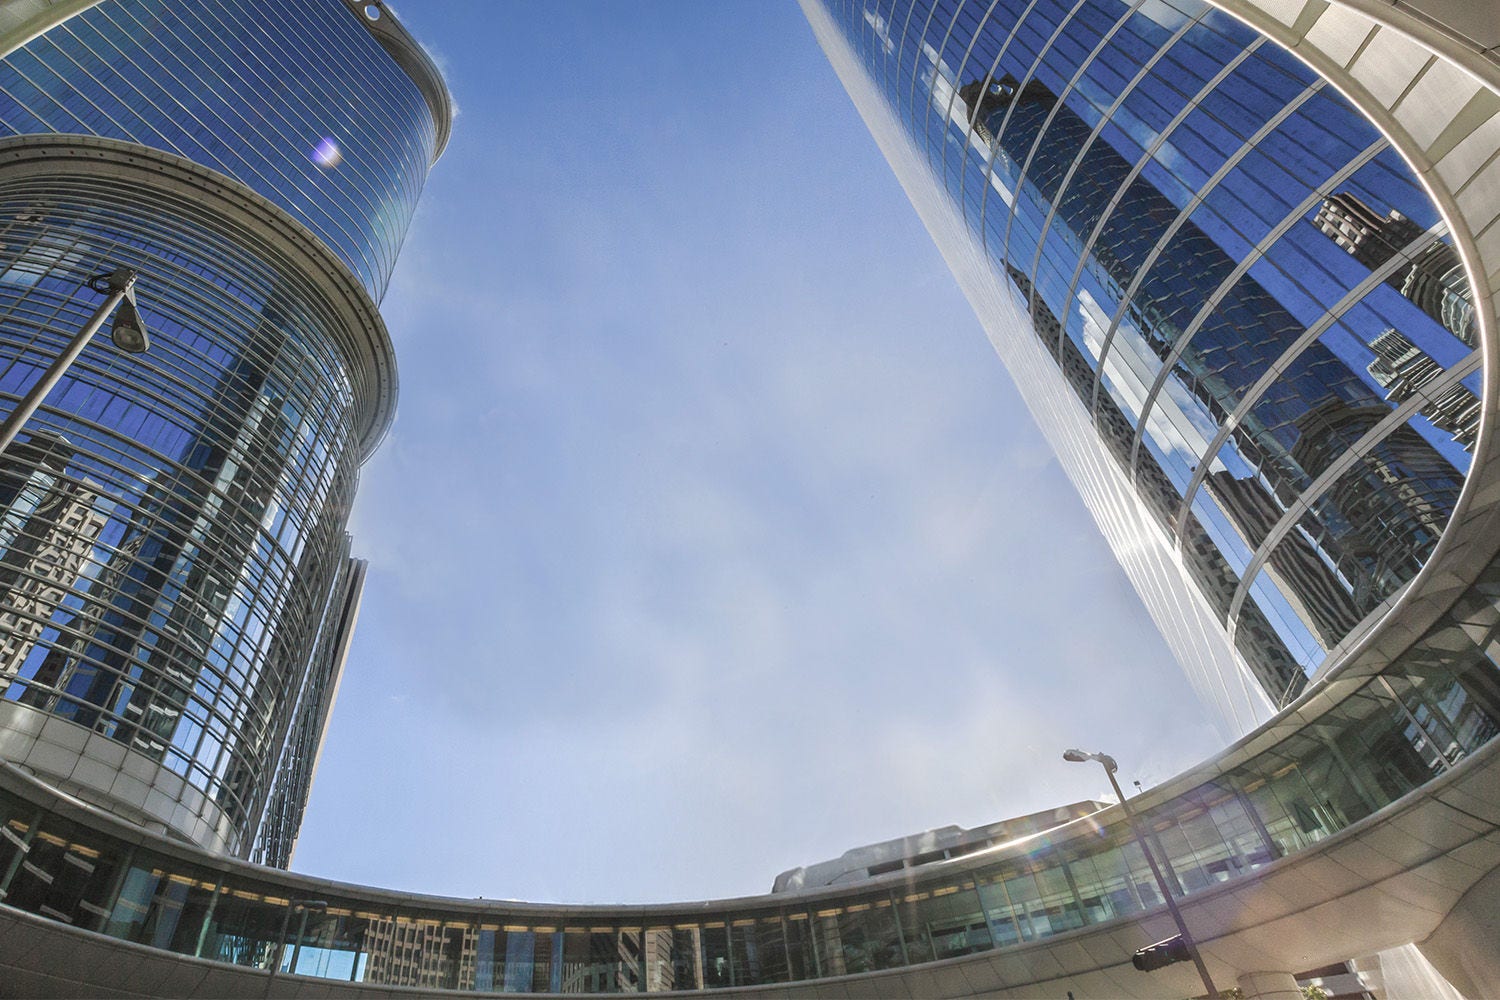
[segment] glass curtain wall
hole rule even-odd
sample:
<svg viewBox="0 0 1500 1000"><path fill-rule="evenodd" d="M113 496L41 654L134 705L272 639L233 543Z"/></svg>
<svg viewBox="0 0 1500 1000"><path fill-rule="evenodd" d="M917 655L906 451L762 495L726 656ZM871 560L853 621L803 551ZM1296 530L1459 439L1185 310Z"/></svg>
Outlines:
<svg viewBox="0 0 1500 1000"><path fill-rule="evenodd" d="M293 844L341 651L341 612L351 572L344 529L361 460L379 440L393 402L395 375L375 305L385 288L439 140L430 91L440 80L411 77L376 35L401 31L343 0L102 0L0 60L0 145L8 150L50 138L96 150L160 151L192 162L198 174L240 183L213 186L224 202L71 177L0 176L0 398L19 399L98 304L83 282L125 264L140 271L137 293L152 343L147 355L128 358L98 342L86 350L0 465L0 625L10 626L0 656L0 711L11 728L33 727L37 713L83 727L86 766L58 762L48 775L139 820L164 824L193 840L284 864ZM257 227L234 215L246 205L273 222Z"/></svg>
<svg viewBox="0 0 1500 1000"><path fill-rule="evenodd" d="M350 363L338 348L344 324L288 265L251 254L242 236L155 196L106 183L46 177L8 184L0 173L0 316L0 392L19 397L88 317L98 298L80 289L89 275L127 263L153 276L139 294L153 340L150 354L137 360L103 346L84 352L23 432L21 449L6 454L3 469L12 494L23 498L7 515L15 527L0 558L12 581L0 596L13 620L25 623L24 643L13 642L0 679L0 696L100 734L176 776L169 791L192 815L222 822L231 845L254 828L284 734L284 710L296 696L335 576L346 558L343 524L357 479L358 441ZM44 559L61 546L73 555L64 566ZM46 490L45 504L23 497Z"/></svg>
<svg viewBox="0 0 1500 1000"><path fill-rule="evenodd" d="M105 0L69 19L0 61L0 135L53 133L91 135L130 141L178 155L242 182L301 221L354 271L377 301L382 296L433 158L437 131L422 94L360 22L360 13L342 0L260 0L251 8L233 0Z"/></svg>
<svg viewBox="0 0 1500 1000"><path fill-rule="evenodd" d="M1196 0L827 0L825 7L949 197L1112 456L1273 704L1287 704L1358 624L1379 612L1415 576L1446 526L1467 473L1478 425L1480 375L1471 297L1443 223L1412 172L1374 127L1309 68L1238 21Z"/></svg>

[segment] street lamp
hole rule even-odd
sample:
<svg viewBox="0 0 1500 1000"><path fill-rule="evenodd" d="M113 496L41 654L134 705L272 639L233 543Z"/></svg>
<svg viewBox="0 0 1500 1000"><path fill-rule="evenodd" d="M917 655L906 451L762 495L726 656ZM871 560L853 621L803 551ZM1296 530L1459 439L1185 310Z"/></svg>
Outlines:
<svg viewBox="0 0 1500 1000"><path fill-rule="evenodd" d="M21 429L109 317L115 313L110 336L116 348L126 353L141 354L149 350L149 338L137 306L134 291L137 274L133 269L121 266L112 272L92 276L87 283L90 289L107 297L54 361L41 378L28 392L0 426L0 455L8 449Z"/></svg>
<svg viewBox="0 0 1500 1000"><path fill-rule="evenodd" d="M308 899L289 899L278 936L277 944L263 996L269 998L274 980L278 972L285 949L285 939L290 917L293 911L299 911L301 915L297 941L289 971L294 971L302 940L305 934L309 911L326 912L329 906L328 901Z"/></svg>
<svg viewBox="0 0 1500 1000"><path fill-rule="evenodd" d="M1103 766L1116 796L1123 809L1132 832L1146 858L1161 894L1177 927L1183 942L1200 975L1209 997L1216 998L1220 995L1211 979L1206 966L1190 934L1180 911L1137 822L1135 815L1121 789L1115 776L1118 766L1113 757L1103 753L1089 753L1076 749L1067 749L1063 755L1063 760L1070 762L1096 761ZM1163 862L1170 866L1170 861L1164 857Z"/></svg>

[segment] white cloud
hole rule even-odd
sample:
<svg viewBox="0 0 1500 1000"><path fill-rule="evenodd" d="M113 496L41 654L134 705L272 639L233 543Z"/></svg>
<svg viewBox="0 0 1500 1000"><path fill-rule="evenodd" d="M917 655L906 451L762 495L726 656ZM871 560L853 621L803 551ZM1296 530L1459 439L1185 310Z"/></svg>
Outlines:
<svg viewBox="0 0 1500 1000"><path fill-rule="evenodd" d="M401 419L365 472L355 524L356 550L372 559L371 584L297 863L318 874L440 892L580 900L684 898L764 891L777 871L867 842L952 822L972 825L1090 795L1098 779L1056 759L1063 745L1099 740L1137 776L1187 763L1204 745L1201 733L1180 730L1187 688L1015 395L977 322L798 23L776 48L786 81L738 48L672 49L643 25L628 58L653 68L637 78L609 63L629 46L578 39L580 69L548 64L548 79L610 79L609 115L578 116L577 94L474 89L464 129L432 183L385 308L402 363ZM461 37L440 37L455 61L478 58Z"/></svg>

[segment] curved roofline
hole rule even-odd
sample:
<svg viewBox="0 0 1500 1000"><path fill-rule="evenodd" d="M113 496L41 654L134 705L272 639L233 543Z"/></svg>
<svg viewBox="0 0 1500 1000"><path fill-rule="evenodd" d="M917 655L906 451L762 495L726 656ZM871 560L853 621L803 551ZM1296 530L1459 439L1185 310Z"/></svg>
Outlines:
<svg viewBox="0 0 1500 1000"><path fill-rule="evenodd" d="M97 137L49 133L0 139L0 178L8 171L41 171L50 175L87 174L112 178L188 198L253 233L289 257L292 268L312 282L338 316L345 320L345 337L338 330L330 331L336 346L347 354L350 366L363 371L367 387L353 406L361 463L371 456L393 423L398 389L395 350L378 308L358 278L317 236L284 210L239 181L174 154L133 143Z"/></svg>
<svg viewBox="0 0 1500 1000"><path fill-rule="evenodd" d="M965 875L1004 861L1031 862L1066 847L1135 844L1135 834L1119 805L960 857L848 883L747 895L637 903L566 903L479 896L463 897L348 881L263 865L142 827L123 816L58 787L25 767L0 757L0 793L9 793L94 831L143 847L172 860L240 877L248 885L306 892L310 898L329 895L372 905L491 919L510 917L547 922L630 922L655 926L734 913L736 920L796 909L814 909L891 891L918 892L963 879ZM1415 802L1500 765L1500 738L1496 738L1392 801L1310 845L1289 851L1266 864L1285 863L1370 831ZM1263 876L1248 872L1176 897L1179 902L1189 902L1206 889L1245 887ZM1199 763L1192 771L1196 787L1228 770L1224 757ZM1165 785L1129 798L1139 814L1182 793L1159 794ZM1308 725L1294 725L1262 734L1268 744L1284 744L1307 730ZM1159 905L1125 915L1128 921L1165 915L1165 908ZM779 985L825 982L838 976L818 976ZM929 962L912 962L904 968L919 968ZM1054 932L1043 937L1054 940L1065 932Z"/></svg>
<svg viewBox="0 0 1500 1000"><path fill-rule="evenodd" d="M53 0L49 3L38 0L32 0L28 3L12 3L0 11L0 59L5 57L69 18L98 4L101 0Z"/></svg>
<svg viewBox="0 0 1500 1000"><path fill-rule="evenodd" d="M381 898L342 891L344 884L210 855L141 831L47 786L13 765L0 764L0 788L30 805L33 830L55 817L111 838L106 852L145 848L162 873L266 908L272 918L244 938L267 947L240 957L194 951L191 938L175 947L139 943L123 934L85 930L31 907L1 908L0 933L12 932L37 959L0 964L40 996L90 995L117 985L118 956L133 960L132 980L174 995L244 997L309 995L360 998L499 996L500 970L515 961L503 947L493 950L495 979L481 986L475 979L405 985L357 975L359 955L388 954L387 946L348 937L331 948L354 957L351 976L327 966L270 971L272 949L295 945L285 937L292 916L323 911L372 923L427 925L444 936L485 923L495 930L637 934L673 929L679 923L745 927L762 918L785 925L825 923L839 949L838 910L818 913L819 901L805 897L789 911L729 913L709 903L639 911L631 906L534 908L489 900L452 900L384 890ZM1494 818L1470 813L1461 825L1451 818L1473 809L1500 774L1500 741L1494 741L1409 795L1299 851L1263 864L1252 876L1213 882L1177 899L1214 974L1246 979L1246 969L1286 969L1337 961L1357 947L1388 947L1416 938L1424 956L1468 899L1493 887ZM814 934L784 936L783 955L808 945L811 963L793 972L770 947L772 976L727 984L671 978L648 985L644 957L626 949L593 961L640 970L640 980L582 984L585 995L621 989L675 997L716 995L784 1000L796 996L1057 996L1070 989L1089 996L1155 997L1196 994L1188 964L1142 977L1131 968L1130 951L1168 933L1167 911L1156 905L986 948L911 959L903 945L899 963L853 971L820 963ZM925 898L923 886L885 885L887 913ZM1005 898L996 917L975 898L969 905L991 925L1011 921L1019 908ZM747 970L745 953L730 946L722 955L728 966ZM1462 958L1438 964L1443 975L1467 974ZM899 914L888 926L904 942L923 932L904 929ZM54 956L81 954L85 960L65 970ZM286 914L279 945L271 935L276 913ZM431 937L414 945L417 955L437 950ZM709 960L694 942L693 966ZM869 895L848 913L872 909ZM523 958L530 982L532 951ZM192 867L172 872L174 860Z"/></svg>
<svg viewBox="0 0 1500 1000"><path fill-rule="evenodd" d="M348 0L351 11L419 89L430 110L435 126L435 145L431 162L436 163L443 153L450 138L454 109L450 93L440 70L425 48L408 32L382 0ZM363 13L368 6L379 10L379 16L373 19Z"/></svg>

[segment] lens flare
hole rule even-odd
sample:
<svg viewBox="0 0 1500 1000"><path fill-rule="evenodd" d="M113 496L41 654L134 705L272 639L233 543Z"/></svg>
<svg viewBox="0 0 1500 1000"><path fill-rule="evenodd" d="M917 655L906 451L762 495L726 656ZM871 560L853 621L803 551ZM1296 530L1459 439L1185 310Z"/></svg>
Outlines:
<svg viewBox="0 0 1500 1000"><path fill-rule="evenodd" d="M343 154L336 141L328 136L318 142L311 154L311 159L319 166L324 169L333 169L339 166L343 158Z"/></svg>

